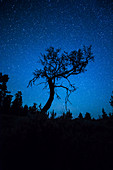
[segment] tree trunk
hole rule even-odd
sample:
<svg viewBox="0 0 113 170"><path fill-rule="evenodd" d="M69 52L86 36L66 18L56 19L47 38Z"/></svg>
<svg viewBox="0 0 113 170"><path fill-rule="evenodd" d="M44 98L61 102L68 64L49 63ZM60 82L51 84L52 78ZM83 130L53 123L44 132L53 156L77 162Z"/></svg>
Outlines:
<svg viewBox="0 0 113 170"><path fill-rule="evenodd" d="M49 79L48 84L49 82L50 94L49 99L48 100L44 107L43 107L41 111L44 112L48 112L46 111L50 108L54 98L54 82L53 84L52 79Z"/></svg>

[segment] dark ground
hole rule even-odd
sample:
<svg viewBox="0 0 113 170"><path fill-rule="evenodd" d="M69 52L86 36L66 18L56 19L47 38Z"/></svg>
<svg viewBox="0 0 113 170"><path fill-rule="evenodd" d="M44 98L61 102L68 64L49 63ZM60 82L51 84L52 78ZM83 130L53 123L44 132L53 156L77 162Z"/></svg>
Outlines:
<svg viewBox="0 0 113 170"><path fill-rule="evenodd" d="M66 170L77 169L104 170L104 169L108 170L113 169L113 120L77 120L79 119L71 120L63 120L59 119L49 120L51 119L43 120L38 120L34 115L34 118L27 117L23 117L2 115L0 118L0 136L1 146L0 150L1 170L27 170L28 168L32 170L38 170L47 169L58 170L62 169Z"/></svg>

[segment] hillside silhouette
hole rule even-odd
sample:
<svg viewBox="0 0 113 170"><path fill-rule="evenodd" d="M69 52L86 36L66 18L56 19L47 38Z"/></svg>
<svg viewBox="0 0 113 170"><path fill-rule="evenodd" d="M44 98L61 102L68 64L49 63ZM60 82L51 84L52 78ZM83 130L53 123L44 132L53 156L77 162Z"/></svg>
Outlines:
<svg viewBox="0 0 113 170"><path fill-rule="evenodd" d="M70 110L58 117L54 110L50 113L41 111L41 105L37 106L36 102L32 106L22 105L22 93L23 92L19 91L15 94L15 98L12 102L12 96L7 89L8 75L2 75L2 72L0 75L0 154L1 170L5 170L14 169L18 170L33 169L54 169L52 170L61 169L67 170L76 169L113 169L113 160L112 156L113 152L113 113L107 114L103 107L101 117L97 119L92 118L90 113L86 112L84 118L81 112L78 117L74 119ZM112 94L111 96L110 103L112 107Z"/></svg>

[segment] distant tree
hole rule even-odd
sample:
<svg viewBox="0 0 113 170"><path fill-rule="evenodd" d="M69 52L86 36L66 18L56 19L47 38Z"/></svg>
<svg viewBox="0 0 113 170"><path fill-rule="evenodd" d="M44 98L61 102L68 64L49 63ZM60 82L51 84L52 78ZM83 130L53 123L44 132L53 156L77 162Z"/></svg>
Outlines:
<svg viewBox="0 0 113 170"><path fill-rule="evenodd" d="M2 73L0 73L0 110L3 112L9 111L12 97L12 95L6 95L10 93L7 89L7 85L6 85L9 79L8 75L4 74L6 75L2 75Z"/></svg>
<svg viewBox="0 0 113 170"><path fill-rule="evenodd" d="M90 113L86 112L85 117L86 120L91 120L91 116Z"/></svg>
<svg viewBox="0 0 113 170"><path fill-rule="evenodd" d="M24 105L23 110L23 115L26 116L27 115L29 110L27 105Z"/></svg>
<svg viewBox="0 0 113 170"><path fill-rule="evenodd" d="M109 116L112 120L113 118L113 92L112 90L112 94L109 102L112 108L112 113L109 113Z"/></svg>
<svg viewBox="0 0 113 170"><path fill-rule="evenodd" d="M30 113L32 114L36 114L37 112L37 106L36 108L37 104L35 103L34 102L32 107L31 105L29 108Z"/></svg>
<svg viewBox="0 0 113 170"><path fill-rule="evenodd" d="M83 119L82 113L80 113L78 117L79 119Z"/></svg>
<svg viewBox="0 0 113 170"><path fill-rule="evenodd" d="M111 113L109 113L109 118L112 119L113 119L113 112Z"/></svg>
<svg viewBox="0 0 113 170"><path fill-rule="evenodd" d="M108 117L103 107L102 110L102 114L103 112L102 117L104 119L108 119Z"/></svg>
<svg viewBox="0 0 113 170"><path fill-rule="evenodd" d="M95 118L93 116L92 120L95 121Z"/></svg>
<svg viewBox="0 0 113 170"><path fill-rule="evenodd" d="M110 102L109 102L113 109L113 90L112 92L112 96L111 94Z"/></svg>
<svg viewBox="0 0 113 170"><path fill-rule="evenodd" d="M17 115L22 113L22 93L23 92L19 91L15 94L15 98L13 102L12 103L11 109L13 113L13 114Z"/></svg>
<svg viewBox="0 0 113 170"><path fill-rule="evenodd" d="M93 55L92 57L91 46L87 48L84 46L83 50L79 49L78 51L75 50L68 54L69 53L65 52L60 55L59 54L61 50L60 49L56 49L56 50L52 47L51 47L45 51L47 51L47 54L41 54L42 59L41 57L40 61L42 65L42 69L36 69L33 74L34 74L34 78L31 80L29 82L28 86L34 84L36 80L41 79L39 78L45 79L45 82L38 83L37 85L44 83L46 88L49 84L50 94L50 95L48 100L44 107L43 107L41 111L43 112L47 112L47 111L50 107L54 99L55 92L55 88L59 87L60 88L64 88L66 91L66 97L65 102L67 107L67 102L70 94L76 90L75 85L70 82L69 77L72 76L77 75L85 71L86 71L86 67L89 62L90 61L94 60L94 59ZM69 85L65 85L58 81L62 79L67 80L67 81ZM59 97L56 92L57 97L59 98Z"/></svg>
<svg viewBox="0 0 113 170"><path fill-rule="evenodd" d="M3 106L3 112L7 114L10 114L11 109L11 105L12 97L14 96L10 95L6 95L4 99Z"/></svg>

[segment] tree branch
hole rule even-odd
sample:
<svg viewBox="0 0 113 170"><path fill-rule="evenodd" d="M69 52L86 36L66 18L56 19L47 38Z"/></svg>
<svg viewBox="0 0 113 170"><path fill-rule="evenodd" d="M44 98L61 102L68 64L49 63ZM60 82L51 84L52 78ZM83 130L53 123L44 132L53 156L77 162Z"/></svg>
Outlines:
<svg viewBox="0 0 113 170"><path fill-rule="evenodd" d="M71 105L71 102L69 101L69 97L71 93L72 92L76 90L74 86L70 83L70 86L74 89L69 89L68 87L61 85L56 85L53 87L60 87L66 89L66 93L65 102L65 107L67 111L67 103L68 101ZM70 82L69 79L68 81ZM58 95L58 97L59 97L59 96Z"/></svg>

